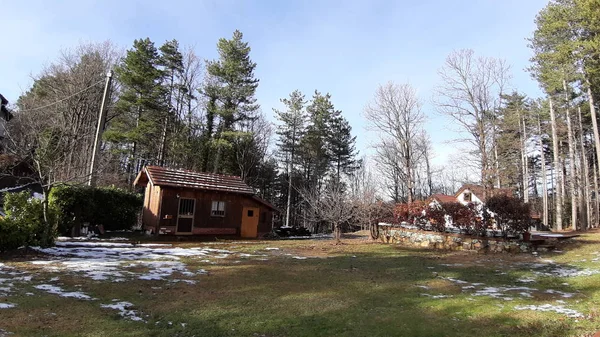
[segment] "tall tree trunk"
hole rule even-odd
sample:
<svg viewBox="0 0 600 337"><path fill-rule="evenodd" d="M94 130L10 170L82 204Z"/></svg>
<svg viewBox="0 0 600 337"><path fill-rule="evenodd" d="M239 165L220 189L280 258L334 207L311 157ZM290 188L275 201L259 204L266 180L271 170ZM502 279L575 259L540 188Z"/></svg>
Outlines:
<svg viewBox="0 0 600 337"><path fill-rule="evenodd" d="M171 69L170 84L169 88L167 112L165 114L163 122L163 126L159 146L158 160L160 166L164 164L167 139L167 135L169 120L169 115L172 110L172 99L174 88L174 70Z"/></svg>
<svg viewBox="0 0 600 337"><path fill-rule="evenodd" d="M565 80L563 80L563 88L565 91L566 116L568 135L569 168L569 173L570 177L569 182L569 186L571 194L571 221L572 229L576 230L578 226L578 207L577 198L578 192L576 186L576 164L574 146L574 138L572 125L570 115L569 101L568 94L568 90L567 85Z"/></svg>
<svg viewBox="0 0 600 337"><path fill-rule="evenodd" d="M588 101L590 109L593 129L594 136L594 140L596 152L596 167L600 169L600 136L598 128L597 117L594 101L589 81L587 81L587 89ZM598 198L596 195L596 199Z"/></svg>
<svg viewBox="0 0 600 337"><path fill-rule="evenodd" d="M522 170L522 181L523 191L522 189L523 197L523 201L528 204L529 200L529 174L528 169L527 148L526 150L527 144L527 138L525 120L524 115L523 117L519 112L518 116L519 120L520 134L520 139Z"/></svg>
<svg viewBox="0 0 600 337"><path fill-rule="evenodd" d="M493 135L492 134L493 140L494 159L495 165L496 186L496 188L501 188L500 170L499 165L499 158L497 144L496 132L496 128L495 125L492 129Z"/></svg>
<svg viewBox="0 0 600 337"><path fill-rule="evenodd" d="M294 159L295 149L296 143L295 145L296 133L296 127L294 126L292 133L292 147L288 164L288 190L286 210L286 226L289 227L290 221L289 222L291 206L292 184L292 175Z"/></svg>
<svg viewBox="0 0 600 337"><path fill-rule="evenodd" d="M542 221L544 227L548 227L548 200L547 177L547 173L545 155L542 136L541 123L540 119L538 114L537 118L538 128L538 135L540 150L541 169L542 189L542 206L543 210Z"/></svg>
<svg viewBox="0 0 600 337"><path fill-rule="evenodd" d="M427 176L428 195L431 195L433 190L432 174L431 169L430 163L429 152L430 151L426 150L425 155L426 172Z"/></svg>
<svg viewBox="0 0 600 337"><path fill-rule="evenodd" d="M598 194L599 192L598 173L598 169L600 166L596 166L596 162L595 160L593 164L594 178L594 184L595 206L595 210L594 227L598 227L599 226L600 218L600 199Z"/></svg>
<svg viewBox="0 0 600 337"><path fill-rule="evenodd" d="M556 206L555 207L555 229L560 231L562 228L562 199L561 182L562 170L559 157L559 142L557 132L556 118L551 97L549 97L549 102L552 134L554 167L555 172L557 172L557 184L556 184L558 191L554 190Z"/></svg>
<svg viewBox="0 0 600 337"><path fill-rule="evenodd" d="M413 202L414 198L413 174L412 169L412 154L410 151L410 146L408 145L408 141L407 139L405 146L406 153L405 157L405 161L407 176L407 190L408 188L407 195L407 201L410 205Z"/></svg>
<svg viewBox="0 0 600 337"><path fill-rule="evenodd" d="M582 120L582 114L581 109L582 108L578 107L578 113L580 156L582 171L582 181L580 197L580 206L582 210L582 229L587 230L591 224L590 199L590 191L589 170L585 146L585 138Z"/></svg>

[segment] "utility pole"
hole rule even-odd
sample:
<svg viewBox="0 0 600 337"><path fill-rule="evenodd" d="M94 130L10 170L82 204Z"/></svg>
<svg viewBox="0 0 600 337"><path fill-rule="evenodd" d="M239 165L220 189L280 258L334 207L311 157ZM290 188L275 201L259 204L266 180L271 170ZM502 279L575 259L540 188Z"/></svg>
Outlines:
<svg viewBox="0 0 600 337"><path fill-rule="evenodd" d="M107 97L109 92L112 79L112 70L109 70L106 76L106 81L102 99L96 133L94 143L89 174L88 181L88 186L94 187L96 182L95 179L95 174L97 162L98 153L102 136L105 121L106 117L105 112L105 106Z"/></svg>

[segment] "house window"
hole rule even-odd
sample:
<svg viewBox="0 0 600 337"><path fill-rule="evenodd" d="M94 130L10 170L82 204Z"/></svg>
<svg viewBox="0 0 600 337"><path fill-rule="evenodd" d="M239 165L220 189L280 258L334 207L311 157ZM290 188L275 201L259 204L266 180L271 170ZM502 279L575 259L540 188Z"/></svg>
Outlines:
<svg viewBox="0 0 600 337"><path fill-rule="evenodd" d="M472 200L472 194L469 192L465 192L464 195L464 201L469 202L473 201Z"/></svg>
<svg viewBox="0 0 600 337"><path fill-rule="evenodd" d="M247 216L249 217L253 217L254 215L254 211L252 210L248 210L247 212Z"/></svg>
<svg viewBox="0 0 600 337"><path fill-rule="evenodd" d="M225 202L223 201L212 201L211 216L221 216L221 217L225 216Z"/></svg>

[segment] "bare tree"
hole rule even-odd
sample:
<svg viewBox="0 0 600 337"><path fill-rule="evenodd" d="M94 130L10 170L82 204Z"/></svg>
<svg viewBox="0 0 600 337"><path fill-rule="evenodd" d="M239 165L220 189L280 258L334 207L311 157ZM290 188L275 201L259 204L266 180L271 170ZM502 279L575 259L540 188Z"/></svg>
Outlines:
<svg viewBox="0 0 600 337"><path fill-rule="evenodd" d="M263 114L259 113L255 118L244 122L240 124L240 131L231 140L232 146L234 150L235 160L241 176L242 180L251 185L256 183L250 179L256 178L256 175L251 174L259 165L263 161L267 154L271 139L272 133L272 127Z"/></svg>
<svg viewBox="0 0 600 337"><path fill-rule="evenodd" d="M487 189L492 186L493 178L494 164L490 154L493 149L494 114L500 104L500 98L510 77L509 67L504 60L487 57L475 57L473 50L459 50L450 54L447 58L445 64L438 72L442 82L436 89L436 96L434 100L439 112L452 118L469 137L466 141L477 149L477 162L480 169L481 181L484 187L484 199L487 195Z"/></svg>
<svg viewBox="0 0 600 337"><path fill-rule="evenodd" d="M423 124L426 118L421 110L422 105L417 96L416 91L410 84L396 84L391 81L377 89L373 101L365 107L364 114L370 124L369 129L379 132L381 136L377 148L385 148L385 158L383 162L395 169L394 159L398 159L400 163L399 167L405 177L407 201L411 204L414 199L415 175L414 169L416 165L416 150L419 133L423 132Z"/></svg>
<svg viewBox="0 0 600 337"><path fill-rule="evenodd" d="M365 157L361 161L361 165L354 174L351 183L352 193L351 197L355 207L355 219L361 227L361 229L368 229L372 239L377 239L379 235L376 220L381 211L382 202L379 196L379 190L373 174L368 168Z"/></svg>
<svg viewBox="0 0 600 337"><path fill-rule="evenodd" d="M316 189L300 191L308 207L304 216L310 221L324 223L331 226L336 242L339 243L341 239L342 227L353 219L356 214L356 208L349 194L345 192L342 184L330 183L324 190L319 193Z"/></svg>

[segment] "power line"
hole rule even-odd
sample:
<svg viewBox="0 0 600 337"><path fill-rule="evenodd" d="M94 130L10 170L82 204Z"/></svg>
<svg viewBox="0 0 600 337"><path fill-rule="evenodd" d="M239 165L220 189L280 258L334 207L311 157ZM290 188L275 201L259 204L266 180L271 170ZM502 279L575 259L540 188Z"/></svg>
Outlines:
<svg viewBox="0 0 600 337"><path fill-rule="evenodd" d="M18 110L19 113L36 111L39 110L49 107L62 102L82 93L98 85L99 84L104 82L105 80L103 79L93 84L86 88L82 89L82 90L71 95L49 104L43 106L30 109L22 110Z"/></svg>

